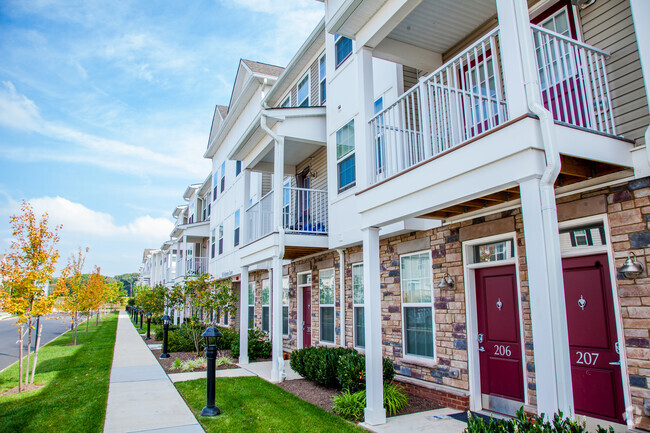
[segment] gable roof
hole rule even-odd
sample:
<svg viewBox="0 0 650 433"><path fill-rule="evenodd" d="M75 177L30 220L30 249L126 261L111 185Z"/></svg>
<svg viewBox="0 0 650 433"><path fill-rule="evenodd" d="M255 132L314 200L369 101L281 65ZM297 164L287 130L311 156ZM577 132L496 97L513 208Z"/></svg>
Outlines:
<svg viewBox="0 0 650 433"><path fill-rule="evenodd" d="M211 127L209 135L209 140L207 145L208 147L217 133L221 124L225 118L228 112L228 107L220 105L216 105L215 110L213 116Z"/></svg>
<svg viewBox="0 0 650 433"><path fill-rule="evenodd" d="M240 60L248 66L251 71L256 74L267 75L274 77L278 77L282 72L285 68L277 66L259 62L245 59Z"/></svg>

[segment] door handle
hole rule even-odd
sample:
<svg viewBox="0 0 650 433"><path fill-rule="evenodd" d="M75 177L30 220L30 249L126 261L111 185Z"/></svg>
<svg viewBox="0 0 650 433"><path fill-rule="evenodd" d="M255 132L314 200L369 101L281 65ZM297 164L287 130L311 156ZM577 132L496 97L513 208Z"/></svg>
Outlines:
<svg viewBox="0 0 650 433"><path fill-rule="evenodd" d="M482 346L478 348L479 352L485 352L484 346L483 348Z"/></svg>

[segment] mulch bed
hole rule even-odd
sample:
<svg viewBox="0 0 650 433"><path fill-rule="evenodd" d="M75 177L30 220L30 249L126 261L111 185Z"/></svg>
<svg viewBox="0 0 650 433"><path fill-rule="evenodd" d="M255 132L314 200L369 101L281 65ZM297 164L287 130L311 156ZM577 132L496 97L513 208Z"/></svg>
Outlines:
<svg viewBox="0 0 650 433"><path fill-rule="evenodd" d="M289 380L277 385L302 399L322 408L328 412L332 412L333 401L333 397L340 393L338 390L321 386L307 379L300 379L296 380ZM397 415L402 415L437 409L442 407L432 401L406 393L409 404L408 407Z"/></svg>
<svg viewBox="0 0 650 433"><path fill-rule="evenodd" d="M149 345L156 344L161 344L163 343L162 340L155 340L153 336L154 335L152 335L150 340L145 340L146 336L146 334L142 336L142 338L145 342L145 343Z"/></svg>
<svg viewBox="0 0 650 433"><path fill-rule="evenodd" d="M32 384L22 385L22 392L31 391L39 389L44 387L46 385ZM0 396L10 395L11 394L15 394L19 392L19 390L18 386L15 387L10 389L0 394Z"/></svg>
<svg viewBox="0 0 650 433"><path fill-rule="evenodd" d="M173 361L177 358L183 361L193 360L199 357L206 357L203 355L198 355L193 352L173 352L169 353L170 357L162 359L160 357L162 350L152 350L152 352L167 374L174 373L180 373L184 371L172 369ZM234 364L217 366L216 370L240 368L233 362L237 362L231 358L232 363ZM218 351L217 358L224 357L230 357L230 351ZM206 371L206 366L192 370L195 372Z"/></svg>

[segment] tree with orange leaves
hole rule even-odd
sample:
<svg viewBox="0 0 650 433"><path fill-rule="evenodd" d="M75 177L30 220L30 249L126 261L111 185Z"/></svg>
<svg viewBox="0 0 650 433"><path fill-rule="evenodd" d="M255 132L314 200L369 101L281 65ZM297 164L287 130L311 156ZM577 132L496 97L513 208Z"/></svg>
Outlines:
<svg viewBox="0 0 650 433"><path fill-rule="evenodd" d="M84 298L85 304L85 309L88 311L97 311L97 325L99 318L99 309L106 299L107 285L104 276L101 275L100 268L96 266L94 271L90 276L88 280ZM89 321L87 319L87 324L86 331L88 331Z"/></svg>
<svg viewBox="0 0 650 433"><path fill-rule="evenodd" d="M10 249L5 258L0 264L0 307L4 310L17 316L16 325L20 328L19 385L19 391L22 391L22 373L23 359L22 355L23 341L26 326L29 333L25 384L29 383L29 369L30 355L29 351L34 320L38 316L50 314L57 298L56 293L47 293L46 289L53 274L59 255L56 245L59 241L58 232L62 227L57 225L50 232L47 213L43 214L40 219L35 216L32 206L24 201L21 206L21 214L9 217L13 232L13 238Z"/></svg>
<svg viewBox="0 0 650 433"><path fill-rule="evenodd" d="M77 341L77 336L78 314L84 310L85 304L85 298L86 282L83 277L83 269L85 261L85 256L80 247L78 252L71 255L66 266L61 272L61 276L57 281L57 285L62 297L61 309L70 315L73 324L74 334L73 344L76 345ZM89 249L86 248L85 252L88 253Z"/></svg>

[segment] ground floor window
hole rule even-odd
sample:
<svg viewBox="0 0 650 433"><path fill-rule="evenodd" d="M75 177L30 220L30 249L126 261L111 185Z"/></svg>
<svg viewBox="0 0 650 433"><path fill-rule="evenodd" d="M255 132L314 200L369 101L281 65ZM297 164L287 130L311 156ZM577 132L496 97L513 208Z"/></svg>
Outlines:
<svg viewBox="0 0 650 433"><path fill-rule="evenodd" d="M354 346L360 348L365 348L365 342L364 299L363 270L363 264L356 264L352 266L353 296L354 330L353 328L354 336Z"/></svg>
<svg viewBox="0 0 650 433"><path fill-rule="evenodd" d="M402 309L406 347L405 354L422 357L433 358L434 354L433 300L432 267L430 251L400 256L400 277L402 293Z"/></svg>
<svg viewBox="0 0 650 433"><path fill-rule="evenodd" d="M249 282L248 285L248 328L250 329L254 328L254 310L255 288L255 282Z"/></svg>
<svg viewBox="0 0 650 433"><path fill-rule="evenodd" d="M335 323L334 318L335 314L334 299L334 269L320 270L319 275L320 326L320 341L334 344L335 340L334 333L335 335Z"/></svg>
<svg viewBox="0 0 650 433"><path fill-rule="evenodd" d="M267 279L262 281L262 330L268 333L270 329L269 325L270 320L270 280Z"/></svg>
<svg viewBox="0 0 650 433"><path fill-rule="evenodd" d="M283 277L282 284L282 331L283 335L288 336L289 334L289 293L288 295L289 289L289 277Z"/></svg>

